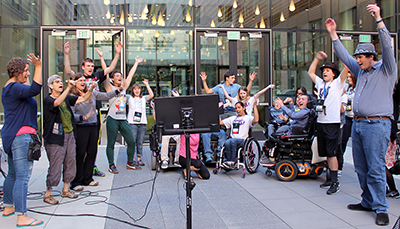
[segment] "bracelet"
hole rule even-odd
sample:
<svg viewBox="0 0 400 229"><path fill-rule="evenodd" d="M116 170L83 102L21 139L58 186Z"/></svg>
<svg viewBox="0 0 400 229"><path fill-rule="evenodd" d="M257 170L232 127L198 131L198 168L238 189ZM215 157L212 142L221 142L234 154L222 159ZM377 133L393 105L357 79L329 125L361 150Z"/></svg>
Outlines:
<svg viewBox="0 0 400 229"><path fill-rule="evenodd" d="M383 21L382 17L380 20L376 21L376 23L379 23Z"/></svg>

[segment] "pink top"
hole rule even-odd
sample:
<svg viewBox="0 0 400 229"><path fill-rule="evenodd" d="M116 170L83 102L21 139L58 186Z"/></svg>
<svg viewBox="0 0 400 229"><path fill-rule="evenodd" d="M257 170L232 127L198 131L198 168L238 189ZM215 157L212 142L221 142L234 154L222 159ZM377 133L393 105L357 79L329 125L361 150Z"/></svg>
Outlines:
<svg viewBox="0 0 400 229"><path fill-rule="evenodd" d="M200 134L190 134L190 143L191 159L197 159L197 156L198 152L197 152L199 144L200 136ZM186 140L185 135L181 135L180 147L179 156L186 158Z"/></svg>
<svg viewBox="0 0 400 229"><path fill-rule="evenodd" d="M22 126L19 130L16 135L17 136L24 134L36 134L36 129L30 126Z"/></svg>

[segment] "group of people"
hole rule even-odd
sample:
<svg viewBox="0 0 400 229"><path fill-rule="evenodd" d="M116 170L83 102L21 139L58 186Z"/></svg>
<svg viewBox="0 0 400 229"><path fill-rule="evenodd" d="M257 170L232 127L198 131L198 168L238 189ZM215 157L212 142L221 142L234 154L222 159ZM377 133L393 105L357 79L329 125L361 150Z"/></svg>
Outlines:
<svg viewBox="0 0 400 229"><path fill-rule="evenodd" d="M340 189L338 178L343 161L343 153L350 134L352 139L354 165L362 191L360 204L348 204L347 209L362 211L375 211L377 225L386 225L390 222L387 211L385 159L393 117L393 90L397 77L397 67L389 33L380 15L380 8L374 3L366 7L376 21L382 50L382 59L378 60L374 45L370 43L360 43L352 57L343 46L336 32L336 22L329 17L325 23L333 42L335 52L346 68L340 73L336 64L332 62L327 62L321 66L321 78L315 72L319 62L328 56L323 52L318 52L308 71L311 80L315 83L317 99L315 109L318 113L317 127L318 149L320 156L326 156L328 165L327 180L321 187L328 188L327 194L336 194ZM62 175L64 183L61 196L69 198L78 197L72 190L79 191L83 190L83 186L95 186L99 184L93 177L100 127L100 101L108 99L110 106L107 118L107 147L106 151L110 172L116 174L118 170L114 160L114 145L119 131L127 142L127 160L126 169L139 170L144 164L141 158L143 151L143 138L147 122L146 117L146 103L154 96L147 79L143 81L150 95L144 96L140 85L134 83L131 95L126 94L139 63L144 60L138 57L125 79L120 71L114 71L123 46L119 43L115 48L116 54L110 66L106 67L101 50L97 50L102 60L103 71L94 72L94 62L90 59L84 59L81 66L83 74L72 72L69 62L69 42L64 45L65 57L65 70L71 77L65 89L62 77L53 74L47 81L51 93L43 98L43 138L49 164L44 201L50 204L59 203L51 195L52 187L59 185ZM7 68L9 79L2 89L2 100L5 116L5 122L2 131L3 147L8 156L8 175L4 182L4 206L3 217L17 215L17 227L43 225L43 221L28 217L26 204L28 185L33 165L32 154L37 128L37 101L33 98L40 93L42 85L41 60L37 55L29 54L27 59L14 58L9 61ZM227 72L225 76L225 83L210 89L207 85L205 72L200 74L205 92L218 94L224 112L221 116L220 124L229 128L231 137L227 140L224 132L201 134L205 151L206 162L211 160L210 137L214 135L220 136L219 149L224 143L226 148L224 167L231 168L237 161L236 149L247 137L250 129L259 119L257 100L260 95L275 85L269 85L251 98L249 94L256 73L251 74L248 87L242 87L235 83L235 74ZM272 122L267 135L272 136L277 132L293 135L298 127L303 128L308 121L308 102L312 99L302 87L300 91L294 99L276 99L270 114L279 126ZM202 162L197 160L197 151L200 139L200 134L192 134L190 145L193 170L203 179L209 179L209 173ZM180 149L179 154L174 160L185 166L185 141L182 136L178 136ZM29 84L29 61L35 66L33 81ZM105 93L98 91L98 85L104 83ZM275 163L268 158L260 163ZM346 90L344 82L348 78L349 85ZM283 125L291 118L292 122L288 126Z"/></svg>

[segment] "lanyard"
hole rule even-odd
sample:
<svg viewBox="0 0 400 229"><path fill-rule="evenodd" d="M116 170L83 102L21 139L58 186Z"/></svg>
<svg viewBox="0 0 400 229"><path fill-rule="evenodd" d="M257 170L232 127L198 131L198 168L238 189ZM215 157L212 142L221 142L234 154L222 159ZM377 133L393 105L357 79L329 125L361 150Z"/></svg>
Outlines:
<svg viewBox="0 0 400 229"><path fill-rule="evenodd" d="M325 81L324 86L323 95L325 100L328 94L329 88L330 90L330 84L333 82L330 82L329 86L328 84L328 88L326 88L326 83Z"/></svg>

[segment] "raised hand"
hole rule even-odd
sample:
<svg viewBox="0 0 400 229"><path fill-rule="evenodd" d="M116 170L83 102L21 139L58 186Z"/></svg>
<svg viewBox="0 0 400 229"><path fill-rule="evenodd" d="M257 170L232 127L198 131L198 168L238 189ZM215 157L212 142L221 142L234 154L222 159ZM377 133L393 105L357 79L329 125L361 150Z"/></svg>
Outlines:
<svg viewBox="0 0 400 229"><path fill-rule="evenodd" d="M32 53L28 54L27 55L29 63L30 61L33 65L34 64L35 67L37 67L41 66L41 58L40 60L39 56L36 56Z"/></svg>
<svg viewBox="0 0 400 229"><path fill-rule="evenodd" d="M121 42L117 42L119 43L116 45L115 44L116 53L119 54L121 53L123 46Z"/></svg>
<svg viewBox="0 0 400 229"><path fill-rule="evenodd" d="M103 57L103 51L100 49L95 48L96 51L100 57Z"/></svg>
<svg viewBox="0 0 400 229"><path fill-rule="evenodd" d="M316 56L317 59L322 60L326 58L327 58L327 54L325 52L321 51L319 51Z"/></svg>
<svg viewBox="0 0 400 229"><path fill-rule="evenodd" d="M148 85L149 84L149 80L148 79L144 79L142 82L143 84Z"/></svg>
<svg viewBox="0 0 400 229"><path fill-rule="evenodd" d="M68 55L70 51L70 47L69 42L66 42L64 45L64 51L66 55Z"/></svg>
<svg viewBox="0 0 400 229"><path fill-rule="evenodd" d="M138 64L139 63L143 62L144 59L142 58L135 58L135 60Z"/></svg>
<svg viewBox="0 0 400 229"><path fill-rule="evenodd" d="M326 27L329 33L331 34L336 33L336 29L337 27L336 23L332 18L328 18L325 22Z"/></svg>
<svg viewBox="0 0 400 229"><path fill-rule="evenodd" d="M367 9L370 13L375 19L377 21L381 19L380 11L380 7L375 4L369 4L368 6L367 4Z"/></svg>
<svg viewBox="0 0 400 229"><path fill-rule="evenodd" d="M274 84L270 84L269 86L268 84L268 88L271 89L275 87L275 85Z"/></svg>
<svg viewBox="0 0 400 229"><path fill-rule="evenodd" d="M254 72L250 74L249 79L250 81L254 81L257 75L257 74L258 73Z"/></svg>
<svg viewBox="0 0 400 229"><path fill-rule="evenodd" d="M202 81L206 81L207 77L206 73L205 72L201 72L200 75L200 76L202 80Z"/></svg>

